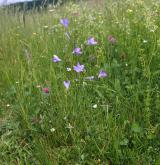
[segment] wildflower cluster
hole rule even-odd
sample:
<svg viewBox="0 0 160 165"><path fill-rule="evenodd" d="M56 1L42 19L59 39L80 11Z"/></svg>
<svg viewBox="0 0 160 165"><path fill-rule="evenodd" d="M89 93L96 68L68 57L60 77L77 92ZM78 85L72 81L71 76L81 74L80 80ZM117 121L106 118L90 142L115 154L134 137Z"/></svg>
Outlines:
<svg viewBox="0 0 160 165"><path fill-rule="evenodd" d="M68 31L69 24L69 20L66 18L63 19L60 19L60 23L63 25L66 30L66 31L65 35L66 34L68 39L70 39L70 33ZM80 73L85 71L85 66L84 64L80 64L80 62L77 62L77 64L73 66L73 69L76 73ZM98 43L94 37L89 37L86 42L86 45L90 46L94 46L99 44ZM80 56L84 53L83 52L82 48L78 47L75 47L72 53L73 54L76 56ZM98 76L96 77L100 78L103 78L108 76L105 70L100 70ZM68 90L71 84L71 81L69 80L65 80L63 83L63 84L67 91ZM56 55L54 55L52 59L52 60L54 63L58 63L62 61L62 59ZM108 35L108 40L111 44L115 44L117 42L115 38L114 37L110 35L109 37ZM83 78L86 80L90 80L90 81L95 79L95 76L91 76ZM48 93L49 93L49 88L45 88L44 87L43 92ZM68 67L65 69L69 72L72 71L72 69Z"/></svg>

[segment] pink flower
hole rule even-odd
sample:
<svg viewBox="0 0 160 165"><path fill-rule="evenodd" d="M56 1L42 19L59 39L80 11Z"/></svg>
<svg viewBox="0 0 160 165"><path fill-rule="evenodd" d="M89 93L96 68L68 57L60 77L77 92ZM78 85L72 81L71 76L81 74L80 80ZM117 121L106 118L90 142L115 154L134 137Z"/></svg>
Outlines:
<svg viewBox="0 0 160 165"><path fill-rule="evenodd" d="M49 89L50 88L46 87L41 90L45 93L49 93Z"/></svg>

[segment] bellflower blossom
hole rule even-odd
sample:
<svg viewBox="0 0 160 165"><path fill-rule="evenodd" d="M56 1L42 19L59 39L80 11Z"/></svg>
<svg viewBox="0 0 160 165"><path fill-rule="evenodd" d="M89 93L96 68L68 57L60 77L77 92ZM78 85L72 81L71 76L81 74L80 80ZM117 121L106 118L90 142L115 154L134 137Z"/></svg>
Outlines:
<svg viewBox="0 0 160 165"><path fill-rule="evenodd" d="M53 62L57 63L61 61L61 59L56 55L54 55L52 61L53 59Z"/></svg>
<svg viewBox="0 0 160 165"><path fill-rule="evenodd" d="M70 81L68 80L69 81L64 81L63 83L66 89L68 90L70 86Z"/></svg>
<svg viewBox="0 0 160 165"><path fill-rule="evenodd" d="M69 22L70 21L66 18L62 18L64 19L60 19L60 23L66 28L68 28Z"/></svg>
<svg viewBox="0 0 160 165"><path fill-rule="evenodd" d="M94 41L96 40L92 37L88 39L87 42L88 45L97 45L97 41Z"/></svg>
<svg viewBox="0 0 160 165"><path fill-rule="evenodd" d="M98 77L98 78L102 78L107 77L107 73L103 70L100 70Z"/></svg>
<svg viewBox="0 0 160 165"><path fill-rule="evenodd" d="M84 65L80 65L79 61L76 66L73 66L73 68L76 72L80 73L78 72L83 72L84 70Z"/></svg>
<svg viewBox="0 0 160 165"><path fill-rule="evenodd" d="M78 47L73 50L73 54L80 55L82 54L81 48Z"/></svg>

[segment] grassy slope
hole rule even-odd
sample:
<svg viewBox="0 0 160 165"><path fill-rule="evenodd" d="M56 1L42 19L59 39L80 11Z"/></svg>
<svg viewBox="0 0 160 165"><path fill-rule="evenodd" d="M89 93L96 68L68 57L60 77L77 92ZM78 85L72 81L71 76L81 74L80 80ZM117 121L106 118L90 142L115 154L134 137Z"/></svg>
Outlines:
<svg viewBox="0 0 160 165"><path fill-rule="evenodd" d="M160 136L160 100L159 96L160 80L160 37L160 9L158 1L150 0L144 2L139 0L134 0L122 1L106 1L105 10L96 8L92 9L87 6L69 4L60 8L40 13L32 12L27 13L26 20L26 26L23 25L23 18L21 13L14 15L0 10L0 72L1 78L0 87L1 93L0 98L1 109L0 130L1 135L0 150L1 148L0 164L36 164L40 165L69 164L106 164L108 163L128 165L151 164L160 164L160 144L159 140ZM65 67L73 67L78 61L85 65L86 72L77 74L73 71L67 72ZM71 35L70 41L65 37L66 29L59 23L59 19L64 17L68 18L70 22L68 30ZM85 42L92 35L98 42L98 46L87 46ZM83 55L76 57L71 53L76 46L81 46L83 51ZM97 79L100 68L106 70L108 74L107 78ZM64 89L63 81L68 79L71 80L71 86L68 92ZM107 39L108 35L113 35L116 39L118 43L111 45ZM63 61L56 64L52 62L53 54L57 54ZM84 81L84 77L95 75L96 79L92 81ZM51 92L47 95L42 92L42 87L49 87ZM55 128L55 132L51 132L50 128ZM97 103L97 108L92 107ZM42 86L37 89L37 85ZM79 79L78 83L75 79Z"/></svg>

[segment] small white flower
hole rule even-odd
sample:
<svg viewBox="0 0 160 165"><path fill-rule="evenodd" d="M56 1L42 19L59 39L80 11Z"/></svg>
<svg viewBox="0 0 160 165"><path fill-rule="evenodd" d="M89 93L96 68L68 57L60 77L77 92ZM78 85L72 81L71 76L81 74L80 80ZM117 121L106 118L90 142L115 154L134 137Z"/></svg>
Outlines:
<svg viewBox="0 0 160 165"><path fill-rule="evenodd" d="M10 107L10 104L7 104L6 107Z"/></svg>
<svg viewBox="0 0 160 165"><path fill-rule="evenodd" d="M71 68L66 68L69 73L71 70Z"/></svg>
<svg viewBox="0 0 160 165"><path fill-rule="evenodd" d="M49 28L48 27L46 24L44 27L43 25L44 29L45 29Z"/></svg>
<svg viewBox="0 0 160 165"><path fill-rule="evenodd" d="M51 128L50 130L51 132L55 132L56 129L55 128Z"/></svg>
<svg viewBox="0 0 160 165"><path fill-rule="evenodd" d="M147 40L143 40L143 43L147 43L148 41Z"/></svg>
<svg viewBox="0 0 160 165"><path fill-rule="evenodd" d="M97 104L93 105L93 108L96 109L97 108Z"/></svg>

